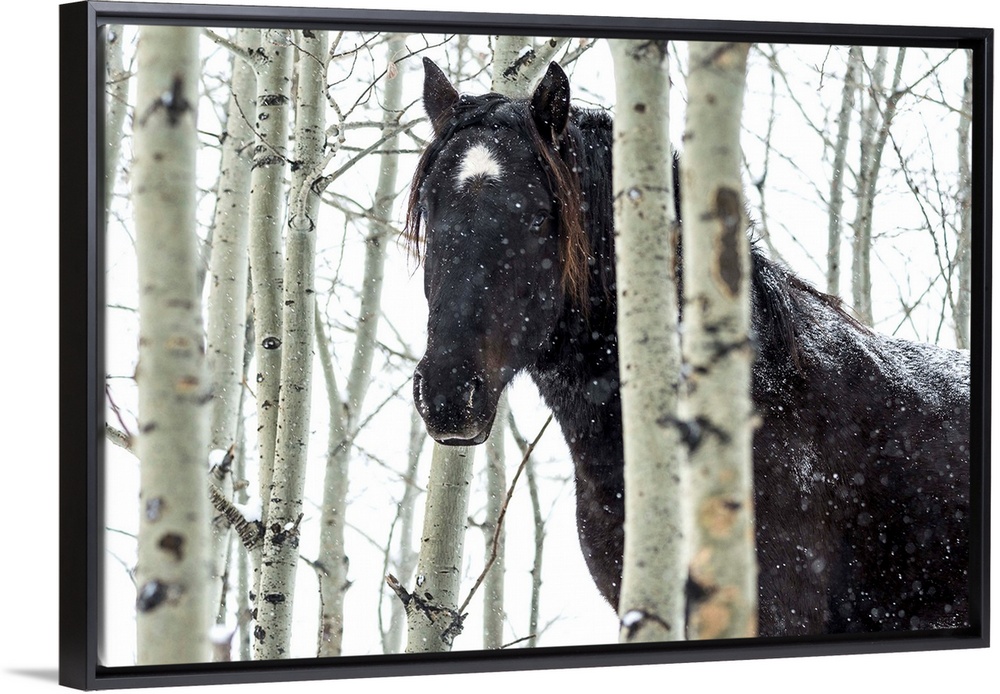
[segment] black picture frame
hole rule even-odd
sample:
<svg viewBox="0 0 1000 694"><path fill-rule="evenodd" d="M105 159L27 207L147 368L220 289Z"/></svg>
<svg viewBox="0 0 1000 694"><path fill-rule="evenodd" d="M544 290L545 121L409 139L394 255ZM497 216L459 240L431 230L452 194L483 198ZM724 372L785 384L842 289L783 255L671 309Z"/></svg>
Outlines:
<svg viewBox="0 0 1000 694"><path fill-rule="evenodd" d="M60 6L60 630L60 683L74 688L93 689L309 680L765 658L801 656L981 648L989 646L990 429L992 222L993 29L974 28L807 24L742 21L673 20L272 7L80 2ZM973 626L959 630L736 642L689 642L666 645L627 645L393 656L347 656L331 660L304 659L245 663L210 663L179 666L103 667L97 657L99 482L103 414L100 188L100 108L102 96L98 29L113 22L135 24L186 24L202 26L345 26L358 29L397 28L428 30L445 27L476 32L512 33L589 34L610 37L661 36L679 39L738 38L743 41L944 46L972 49L974 69L973 169L973 223L972 468L973 558L970 575Z"/></svg>

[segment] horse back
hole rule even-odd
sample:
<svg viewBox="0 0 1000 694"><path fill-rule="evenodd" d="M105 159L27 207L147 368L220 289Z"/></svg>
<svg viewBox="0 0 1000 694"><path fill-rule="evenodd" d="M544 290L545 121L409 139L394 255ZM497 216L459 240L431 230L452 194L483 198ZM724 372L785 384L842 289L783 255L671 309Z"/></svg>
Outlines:
<svg viewBox="0 0 1000 694"><path fill-rule="evenodd" d="M791 288L792 297L761 297L757 286L758 331L765 341L781 338L783 347L762 343L754 372L754 400L763 422L754 439L755 494L761 597L761 634L813 633L964 626L967 606L969 483L969 353L880 336L855 323L833 301L815 290ZM776 318L776 304L789 314ZM786 600L789 595L803 596L797 601Z"/></svg>

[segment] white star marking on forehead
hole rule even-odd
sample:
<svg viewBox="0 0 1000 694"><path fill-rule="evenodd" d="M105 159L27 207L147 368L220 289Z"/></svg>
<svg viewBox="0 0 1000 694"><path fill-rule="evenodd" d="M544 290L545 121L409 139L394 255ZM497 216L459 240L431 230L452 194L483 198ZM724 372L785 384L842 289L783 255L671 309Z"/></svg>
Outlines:
<svg viewBox="0 0 1000 694"><path fill-rule="evenodd" d="M463 156L456 175L456 180L460 187L466 181L472 178L479 177L498 179L503 173L499 162L489 147L482 143L477 143L470 147Z"/></svg>

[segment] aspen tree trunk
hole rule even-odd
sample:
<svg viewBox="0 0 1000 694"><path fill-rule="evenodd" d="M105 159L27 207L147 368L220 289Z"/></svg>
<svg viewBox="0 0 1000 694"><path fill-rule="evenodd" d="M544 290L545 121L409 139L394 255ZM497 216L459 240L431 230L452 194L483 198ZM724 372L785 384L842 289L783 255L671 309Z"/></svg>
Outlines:
<svg viewBox="0 0 1000 694"><path fill-rule="evenodd" d="M748 226L741 191L739 138L748 45L692 42L681 179L684 263L684 333L682 351L688 376L682 394L682 419L688 423L690 498L692 535L689 578L704 597L689 610L689 637L696 639L747 637L757 635L757 569L755 555L752 484L750 383L753 354L748 335L750 323Z"/></svg>
<svg viewBox="0 0 1000 694"><path fill-rule="evenodd" d="M252 597L255 593L257 580L259 573L252 560L259 557L259 551L249 552L244 548L237 551L237 617L238 631L237 636L239 660L248 661L252 659L253 603ZM234 473L235 479L244 483L234 492L234 501L247 507L252 497L248 482L248 443L245 416L245 401L251 391L246 387L242 389L238 410ZM254 334L252 321L247 320L244 330L243 369L243 381L247 383L254 354ZM246 316L250 316L252 294L248 277ZM245 519L259 522L263 519L258 517ZM256 500L259 515L260 496Z"/></svg>
<svg viewBox="0 0 1000 694"><path fill-rule="evenodd" d="M521 434L509 409L508 410L508 424L512 435L523 457L527 456L525 463L525 473L528 485L533 517L534 537L534 552L531 572L532 585L529 615L527 648L537 647L542 577L542 564L544 553L545 523L541 510L538 486L535 469L535 462L529 451L529 443Z"/></svg>
<svg viewBox="0 0 1000 694"><path fill-rule="evenodd" d="M493 428L486 442L486 518L482 528L485 542L484 560L488 563L493 555L494 537L499 526L499 533L496 544L496 555L483 582L483 649L499 649L503 646L505 558L505 531L499 520L506 494L505 455L504 439L509 408L506 392L500 395Z"/></svg>
<svg viewBox="0 0 1000 694"><path fill-rule="evenodd" d="M872 178L874 144L878 127L878 97L882 93L887 59L887 47L879 47L875 63L870 75L869 100L862 112L860 128L860 153L857 210L854 225L852 264L852 298L854 311L858 318L867 325L872 325L870 298L870 234L873 203L868 193L874 189ZM859 92L865 88L858 83Z"/></svg>
<svg viewBox="0 0 1000 694"><path fill-rule="evenodd" d="M252 606L249 600L253 575L249 553L242 547L237 546L235 553L236 590L237 602L236 606L237 630L234 636L237 642L238 660L243 661L252 660ZM234 471L236 479L243 480L247 478L246 434L242 416L240 417L237 432ZM245 486L235 493L235 501L246 506L249 500L249 495Z"/></svg>
<svg viewBox="0 0 1000 694"><path fill-rule="evenodd" d="M118 25L107 25L104 29L106 57L106 96L104 180L104 208L106 217L111 208L117 176L124 125L128 107L129 74L124 69L122 55L122 27Z"/></svg>
<svg viewBox="0 0 1000 694"><path fill-rule="evenodd" d="M839 296L840 290L840 272L844 176L851 121L854 112L855 94L860 83L860 70L862 59L862 49L858 46L852 46L849 50L842 93L841 107L837 119L838 128L834 149L829 208L828 240L826 290L830 295Z"/></svg>
<svg viewBox="0 0 1000 694"><path fill-rule="evenodd" d="M872 224L875 207L876 188L883 150L886 143L900 94L898 91L906 48L899 48L891 89L888 98L884 97L885 89L884 85L887 62L887 48L879 47L871 79L870 98L861 122L861 154L857 216L854 225L854 255L852 265L852 296L855 311L861 321L870 326L874 321L872 310L870 257ZM886 103L880 106L879 101L884 98Z"/></svg>
<svg viewBox="0 0 1000 694"><path fill-rule="evenodd" d="M971 264L972 248L971 192L970 133L972 118L972 54L969 50L967 57L967 74L964 83L962 108L959 116L958 145L959 191L958 202L960 218L958 246L959 260L958 264L959 288L954 310L956 345L962 349L968 349L970 345L971 288L972 270Z"/></svg>
<svg viewBox="0 0 1000 694"><path fill-rule="evenodd" d="M261 31L258 71L256 110L243 103L244 112L255 114L256 139L253 152L250 204L250 236L249 245L253 299L256 369L254 381L258 421L259 472L263 519L267 519L269 503L272 495L271 484L276 437L281 360L283 260L281 238L284 204L284 177L286 168L292 56L289 30L269 29Z"/></svg>
<svg viewBox="0 0 1000 694"><path fill-rule="evenodd" d="M373 222L366 242L365 269L354 352L343 401L332 378L332 368L327 379L330 407L329 436L318 561L320 576L320 608L317 653L319 657L340 655L344 627L343 620L344 595L350 583L347 576L348 562L344 546L345 517L349 482L349 458L365 397L370 383L380 315L388 232L393 202L397 193L398 161L397 136L388 139L384 145L385 152L379 156L380 166L372 212ZM382 96L384 130L397 128L402 111L403 76L400 71L393 76L387 74ZM387 64L391 66L405 51L405 35L393 33L387 43Z"/></svg>
<svg viewBox="0 0 1000 694"><path fill-rule="evenodd" d="M394 586L396 592L404 602L407 615L407 653L450 651L454 639L461 631L463 617L457 613L466 529L471 472L472 448L435 446L432 460L426 500L424 522L413 592L408 594Z"/></svg>
<svg viewBox="0 0 1000 694"><path fill-rule="evenodd" d="M532 585L528 625L529 637L526 646L530 648L537 647L539 635L540 596L541 594L545 531L545 524L541 511L537 477L535 470L535 461L529 458L526 465L525 472L528 484L533 516L534 538L534 549L531 573Z"/></svg>
<svg viewBox="0 0 1000 694"><path fill-rule="evenodd" d="M371 381L371 371L381 308L384 268L393 202L397 194L398 158L397 150L399 139L398 134L386 140L383 147L385 151L379 158L379 175L372 208L373 221L366 243L364 284L362 292L355 347L347 387L347 406L357 424L363 400ZM402 111L402 97L403 77L401 72L387 74L383 92L383 131L390 131L398 127ZM405 36L401 34L392 34L387 43L387 65L391 66L406 53Z"/></svg>
<svg viewBox="0 0 1000 694"><path fill-rule="evenodd" d="M531 86L523 70L519 69L518 58L531 50L532 42L531 37L523 36L500 35L494 38L493 51L493 76L491 89L496 92L504 94L527 93Z"/></svg>
<svg viewBox="0 0 1000 694"><path fill-rule="evenodd" d="M669 80L666 41L614 40L610 42L615 73L616 91L613 160L618 308L618 337L625 465L625 540L622 586L619 607L621 642L680 640L684 634L684 534L680 504L681 464L679 430L677 426L677 376L680 366L677 332L677 294L673 275L676 235L672 218L671 156L669 140Z"/></svg>
<svg viewBox="0 0 1000 694"><path fill-rule="evenodd" d="M212 396L209 449L228 451L236 446L243 390L248 272L248 207L253 130L240 111L240 105L251 101L256 89L256 77L251 67L241 57L233 56L233 72L222 151L209 270L207 322L207 360ZM212 522L213 586L211 610L218 610L226 587L222 579L226 571L227 546L231 535L229 521L218 514ZM226 498L232 500L233 478L231 467L219 465L210 470L210 482L217 486ZM256 30L240 29L237 36L239 45L249 45L249 41L260 34ZM223 623L224 615L218 614L215 619Z"/></svg>
<svg viewBox="0 0 1000 694"><path fill-rule="evenodd" d="M420 456L427 434L420 416L414 408L411 414L411 424L407 470L405 474L405 490L399 505L399 543L397 553L397 577L404 584L409 584L415 568L418 554L411 546L414 528L414 515L416 498L420 490L416 484L416 478ZM391 605L389 629L383 638L383 652L388 654L401 652L403 644L403 635L406 624L406 617L402 601L392 600Z"/></svg>
<svg viewBox="0 0 1000 694"><path fill-rule="evenodd" d="M555 54L569 40L553 38L544 41L537 46L531 37L503 35L494 38L492 91L514 98L522 98L528 95L536 82L545 71Z"/></svg>
<svg viewBox="0 0 1000 694"><path fill-rule="evenodd" d="M295 44L302 53L298 62L295 134L295 166L292 173L286 242L280 373L281 379L271 498L266 515L260 585L256 603L255 656L258 660L289 657L296 571L299 555L299 524L303 515L303 498L310 426L310 409L315 317L315 245L320 199L312 184L321 176L325 150L326 62L312 58L327 55L328 36L326 31L295 31Z"/></svg>
<svg viewBox="0 0 1000 694"><path fill-rule="evenodd" d="M317 572L321 597L320 604L317 657L339 655L343 631L343 595L347 588L348 559L344 546L344 537L348 488L348 467L350 448L348 414L342 401L336 380L332 355L319 311L315 315L317 344L328 400L328 439L323 504L321 514L320 546L317 561Z"/></svg>
<svg viewBox="0 0 1000 694"><path fill-rule="evenodd" d="M139 393L140 517L137 572L137 665L206 661L210 656L208 640L208 512L205 485L209 393L205 373L201 305L196 278L198 261L195 212L196 111L200 70L197 28L149 27L141 30L138 52L137 101L132 172L138 266L140 328L139 359L136 375Z"/></svg>

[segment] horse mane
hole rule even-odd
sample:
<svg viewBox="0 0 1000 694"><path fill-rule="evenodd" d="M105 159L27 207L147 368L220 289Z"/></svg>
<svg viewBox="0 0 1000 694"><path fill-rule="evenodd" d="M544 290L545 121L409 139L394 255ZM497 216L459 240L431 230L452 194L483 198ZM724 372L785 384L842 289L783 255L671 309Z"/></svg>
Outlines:
<svg viewBox="0 0 1000 694"><path fill-rule="evenodd" d="M605 110L572 108L570 119L581 139L579 149L583 154L583 165L580 174L583 210L588 248L590 257L588 269L593 290L588 300L593 303L612 300L615 295L614 217L613 194L611 183L613 134L613 121L611 115Z"/></svg>
<svg viewBox="0 0 1000 694"><path fill-rule="evenodd" d="M751 265L751 299L754 303L754 330L761 355L768 362L780 364L790 360L795 373L804 377L808 358L802 344L800 333L817 328L827 316L834 317L863 334L871 331L849 313L840 298L821 291L774 260L767 257L756 241L752 240L750 257Z"/></svg>
<svg viewBox="0 0 1000 694"><path fill-rule="evenodd" d="M423 213L420 204L420 190L424 180L447 142L460 130L479 125L508 128L526 137L532 144L553 191L558 212L562 269L561 285L568 297L586 313L588 309L589 285L589 269L594 263L586 228L584 194L580 176L586 177L590 167L583 165L585 142L579 128L571 121L562 135L554 143L540 132L532 115L527 100L512 100L494 92L481 95L461 95L454 107L451 117L436 129L438 133L421 155L412 178L403 233L410 255L420 262L424 241L421 232Z"/></svg>

